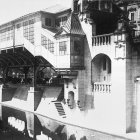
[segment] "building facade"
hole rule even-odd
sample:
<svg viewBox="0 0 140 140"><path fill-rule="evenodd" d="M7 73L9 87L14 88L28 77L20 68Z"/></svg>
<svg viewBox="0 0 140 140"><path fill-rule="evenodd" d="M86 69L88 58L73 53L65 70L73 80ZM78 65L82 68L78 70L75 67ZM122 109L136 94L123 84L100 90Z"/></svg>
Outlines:
<svg viewBox="0 0 140 140"><path fill-rule="evenodd" d="M26 15L14 20L0 26L0 55L1 81L2 84L1 89L1 104L13 106L18 103L21 109L24 103L24 106L27 110L42 114L66 122L79 125L84 127L125 137L125 138L140 139L140 77L139 70L140 72L139 25L140 3L136 1L126 2L128 1L123 1L87 0L73 0L71 9L67 9L59 6L59 5ZM8 93L9 87L11 88L11 94ZM44 106L49 109L44 111ZM13 84L19 85L13 88ZM41 118L40 118L41 122L46 122ZM22 100L19 104L18 99ZM22 88L24 92L20 92ZM25 99L25 93L27 94Z"/></svg>

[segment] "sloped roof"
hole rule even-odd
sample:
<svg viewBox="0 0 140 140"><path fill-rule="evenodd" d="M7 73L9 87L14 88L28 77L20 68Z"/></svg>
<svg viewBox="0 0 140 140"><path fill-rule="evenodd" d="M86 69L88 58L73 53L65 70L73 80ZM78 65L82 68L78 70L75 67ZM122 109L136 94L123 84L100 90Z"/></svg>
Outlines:
<svg viewBox="0 0 140 140"><path fill-rule="evenodd" d="M85 35L85 34L81 26L78 15L76 14L71 13L69 17L68 18L67 22L66 23L60 30L59 32L58 30L58 34L57 32L56 36L60 34L63 30L68 34L69 34L84 35Z"/></svg>
<svg viewBox="0 0 140 140"><path fill-rule="evenodd" d="M52 6L42 10L42 11L55 14L58 13L62 12L63 11L71 9L58 4L57 4L53 6Z"/></svg>

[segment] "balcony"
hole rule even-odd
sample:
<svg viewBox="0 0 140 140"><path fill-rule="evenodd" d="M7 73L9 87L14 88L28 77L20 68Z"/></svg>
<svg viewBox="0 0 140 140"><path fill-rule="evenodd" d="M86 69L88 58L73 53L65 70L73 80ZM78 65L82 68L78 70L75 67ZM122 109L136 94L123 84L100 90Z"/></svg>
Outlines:
<svg viewBox="0 0 140 140"><path fill-rule="evenodd" d="M111 93L111 83L105 82L95 82L93 85L93 91L96 93Z"/></svg>
<svg viewBox="0 0 140 140"><path fill-rule="evenodd" d="M107 34L94 36L92 38L92 45L95 46L109 45L111 45L111 40L112 32L111 34Z"/></svg>
<svg viewBox="0 0 140 140"><path fill-rule="evenodd" d="M91 48L92 54L93 59L96 55L101 54L106 54L106 55L111 57L114 52L114 46L113 48L114 44L114 38L115 40L113 33L109 33L111 34L105 34L94 36L92 38L92 50Z"/></svg>

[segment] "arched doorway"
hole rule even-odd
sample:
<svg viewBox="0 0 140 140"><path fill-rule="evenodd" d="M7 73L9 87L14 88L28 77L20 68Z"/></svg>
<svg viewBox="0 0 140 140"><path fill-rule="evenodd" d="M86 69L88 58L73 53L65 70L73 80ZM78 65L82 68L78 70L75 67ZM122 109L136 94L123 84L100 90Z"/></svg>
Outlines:
<svg viewBox="0 0 140 140"><path fill-rule="evenodd" d="M92 72L91 70L92 74L92 82L110 82L111 80L111 61L109 57L107 55L103 54L98 54L100 55L95 56L93 60L92 61Z"/></svg>
<svg viewBox="0 0 140 140"><path fill-rule="evenodd" d="M111 60L107 55L103 54L99 54L97 55L93 58L93 59L91 63L91 81L94 87L94 91L103 92L110 92L111 80Z"/></svg>

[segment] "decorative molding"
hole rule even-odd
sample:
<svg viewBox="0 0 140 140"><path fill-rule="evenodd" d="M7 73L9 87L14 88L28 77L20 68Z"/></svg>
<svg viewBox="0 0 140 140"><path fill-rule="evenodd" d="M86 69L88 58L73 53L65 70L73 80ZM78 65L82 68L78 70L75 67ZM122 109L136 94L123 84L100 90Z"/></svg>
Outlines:
<svg viewBox="0 0 140 140"><path fill-rule="evenodd" d="M115 58L118 59L124 59L126 56L125 49L126 45L121 43L117 43L119 44L115 46Z"/></svg>

